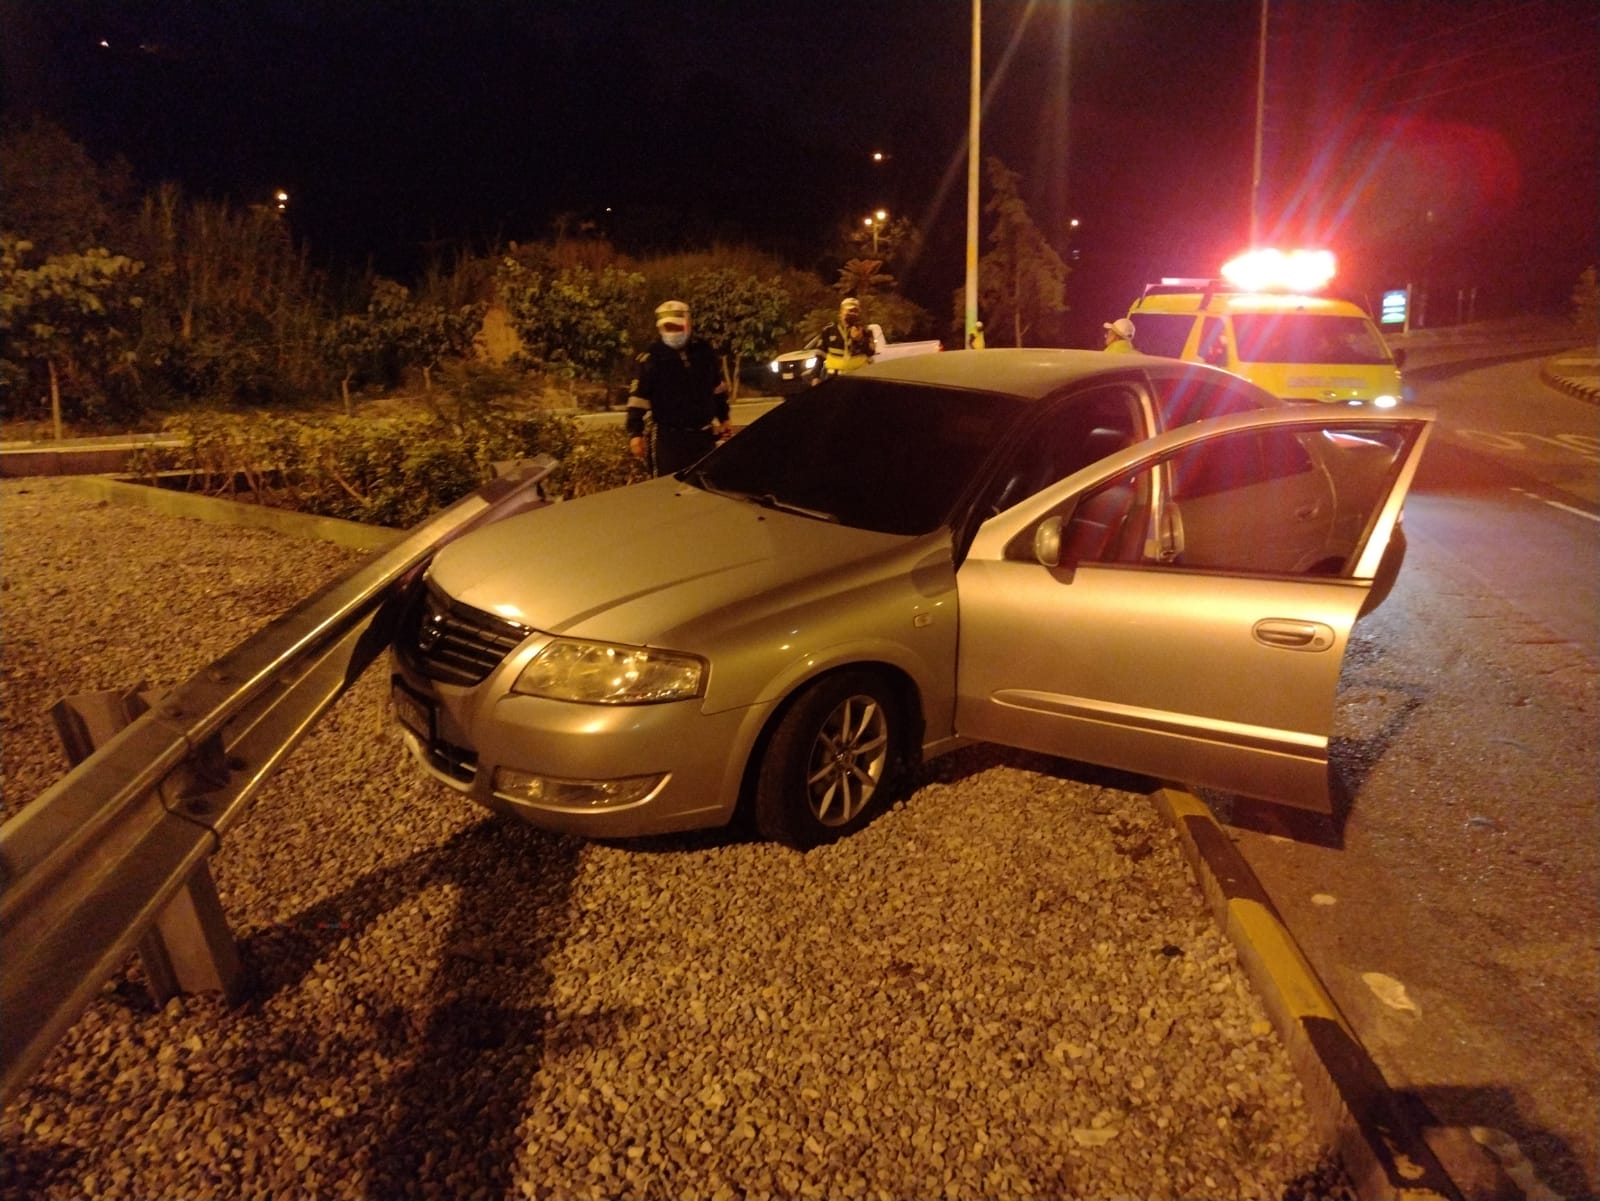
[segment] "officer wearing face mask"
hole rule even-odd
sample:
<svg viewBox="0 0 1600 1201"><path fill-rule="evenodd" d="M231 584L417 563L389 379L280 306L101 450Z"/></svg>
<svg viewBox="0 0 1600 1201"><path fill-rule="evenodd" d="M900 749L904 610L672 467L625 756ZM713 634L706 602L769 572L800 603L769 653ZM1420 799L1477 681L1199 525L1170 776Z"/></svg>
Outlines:
<svg viewBox="0 0 1600 1201"><path fill-rule="evenodd" d="M625 418L631 454L648 462L654 475L669 475L689 466L713 448L729 425L728 391L716 353L706 340L692 336L689 309L683 301L666 301L655 310L658 339L637 358L637 374L630 387ZM650 416L653 439L647 435L646 415Z"/></svg>

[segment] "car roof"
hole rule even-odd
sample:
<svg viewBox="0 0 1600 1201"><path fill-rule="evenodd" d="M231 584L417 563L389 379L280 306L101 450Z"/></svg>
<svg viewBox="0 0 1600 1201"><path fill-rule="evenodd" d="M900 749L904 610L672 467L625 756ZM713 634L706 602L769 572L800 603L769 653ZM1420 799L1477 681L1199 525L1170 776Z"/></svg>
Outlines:
<svg viewBox="0 0 1600 1201"><path fill-rule="evenodd" d="M1255 387L1241 378L1208 366L1139 353L1110 354L1099 350L1036 348L999 348L979 350L959 350L910 356L874 364L851 373L861 378L1003 393L1027 399L1042 399L1072 384L1102 378L1125 377L1130 370L1140 370L1159 377L1211 375L1253 391Z"/></svg>
<svg viewBox="0 0 1600 1201"><path fill-rule="evenodd" d="M1333 297L1298 294L1255 292L1245 293L1219 290L1208 295L1201 292L1162 292L1146 295L1135 302L1129 313L1137 329L1137 318L1140 313L1173 313L1192 314L1202 311L1218 314L1227 313L1266 313L1303 312L1345 316L1366 316L1365 310L1353 302Z"/></svg>

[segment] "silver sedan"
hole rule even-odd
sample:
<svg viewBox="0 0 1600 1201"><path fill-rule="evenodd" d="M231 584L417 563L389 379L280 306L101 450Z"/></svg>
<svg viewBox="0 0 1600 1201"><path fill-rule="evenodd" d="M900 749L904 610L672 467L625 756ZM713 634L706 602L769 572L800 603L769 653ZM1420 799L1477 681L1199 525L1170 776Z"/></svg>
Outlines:
<svg viewBox="0 0 1600 1201"><path fill-rule="evenodd" d="M1148 356L1004 349L906 358L833 379L782 404L680 475L538 508L476 531L441 549L416 591L392 653L395 710L413 754L432 775L486 807L556 830L610 838L720 825L746 806L762 835L802 848L855 831L909 785L921 761L980 739L1325 811L1328 740L1341 659L1354 621L1381 600L1400 565L1400 510L1433 415L1291 406L1222 371Z"/></svg>

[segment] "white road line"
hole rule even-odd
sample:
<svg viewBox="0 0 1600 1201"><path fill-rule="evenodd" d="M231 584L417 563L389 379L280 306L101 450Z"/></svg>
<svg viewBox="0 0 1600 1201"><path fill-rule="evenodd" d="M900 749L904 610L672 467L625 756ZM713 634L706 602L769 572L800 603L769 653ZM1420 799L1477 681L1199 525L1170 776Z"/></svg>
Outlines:
<svg viewBox="0 0 1600 1201"><path fill-rule="evenodd" d="M1522 488L1512 488L1513 491L1546 505L1578 516L1600 524L1600 516L1559 502L1554 501Z"/></svg>

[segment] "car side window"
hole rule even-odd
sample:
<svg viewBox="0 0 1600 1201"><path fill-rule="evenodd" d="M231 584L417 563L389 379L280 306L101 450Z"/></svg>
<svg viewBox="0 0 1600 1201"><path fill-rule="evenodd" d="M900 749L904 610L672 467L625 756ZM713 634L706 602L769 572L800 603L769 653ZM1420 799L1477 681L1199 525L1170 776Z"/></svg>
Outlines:
<svg viewBox="0 0 1600 1201"><path fill-rule="evenodd" d="M1261 407L1256 398L1225 378L1215 378L1208 374L1196 373L1156 379L1154 385L1163 429L1173 429L1207 418L1257 411Z"/></svg>
<svg viewBox="0 0 1600 1201"><path fill-rule="evenodd" d="M1214 317L1206 317L1203 321L1198 349L1199 359L1209 365L1226 368L1228 362L1228 343L1224 324L1221 319Z"/></svg>
<svg viewBox="0 0 1600 1201"><path fill-rule="evenodd" d="M1184 448L1126 478L1111 481L1084 495L1071 510L1061 534L1061 564L1098 562L1243 574L1322 576L1344 573L1360 550L1378 505L1387 496L1394 471L1403 460L1407 435L1393 429L1276 429L1233 431Z"/></svg>
<svg viewBox="0 0 1600 1201"><path fill-rule="evenodd" d="M1139 394L1129 385L1117 384L1062 398L1029 428L1013 454L1003 464L991 482L982 505L985 516L1001 512L1079 470L1142 439Z"/></svg>

